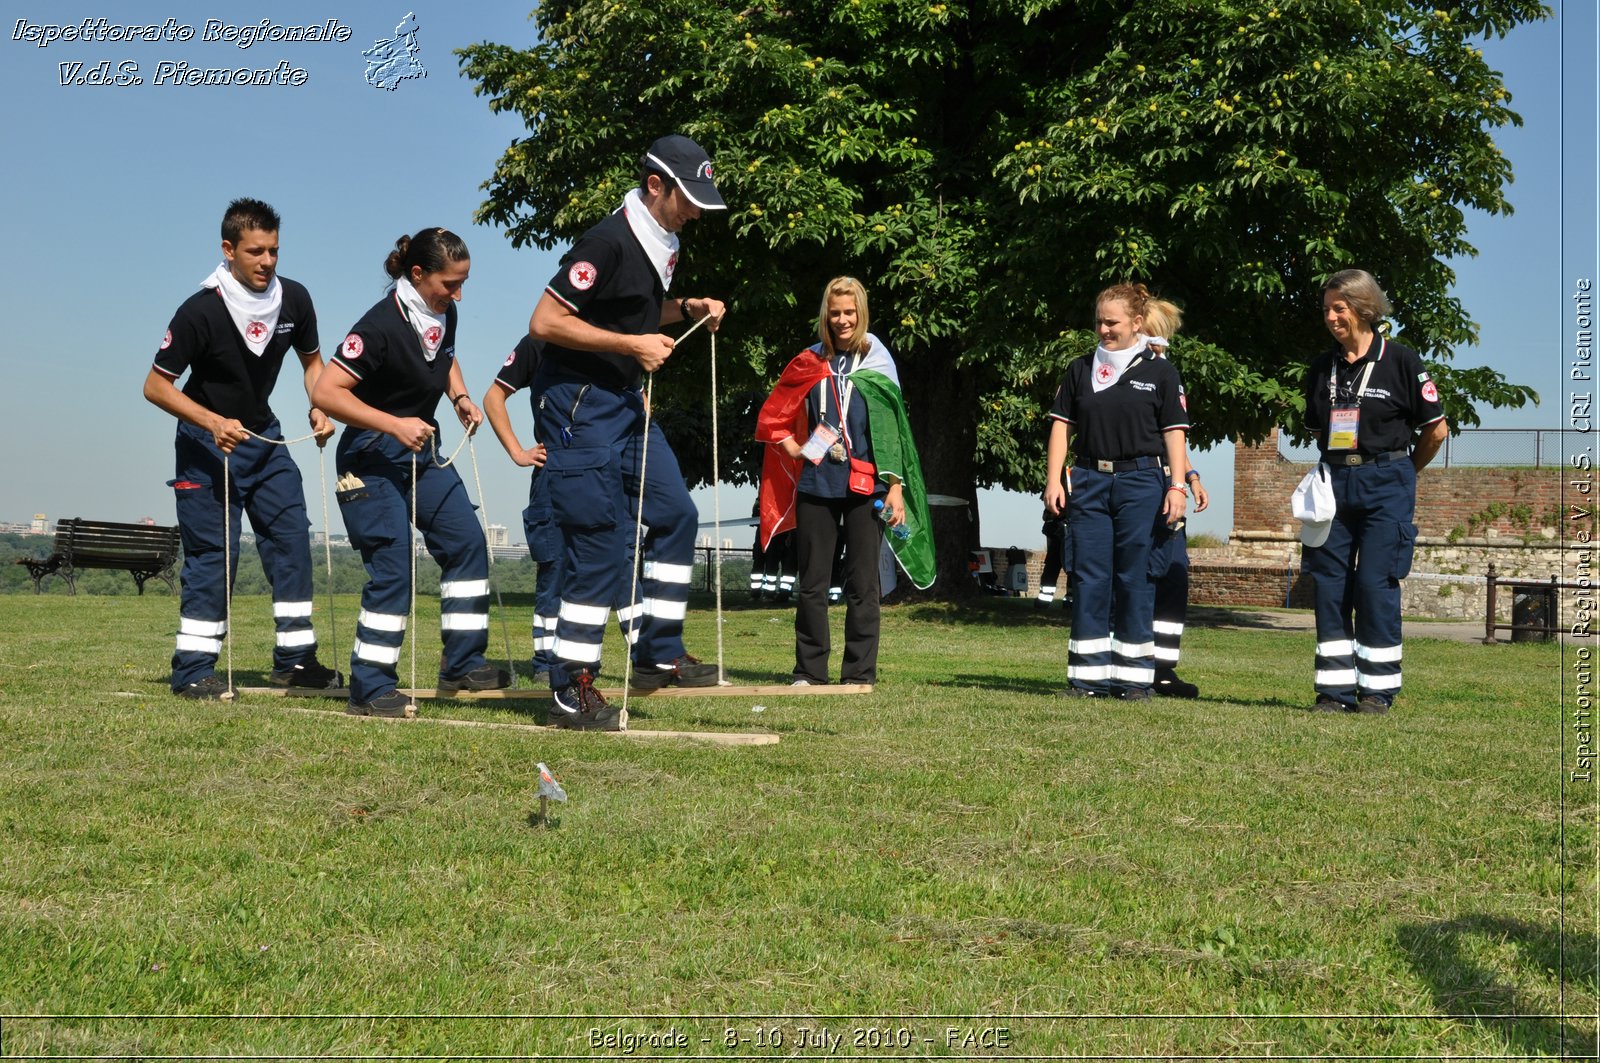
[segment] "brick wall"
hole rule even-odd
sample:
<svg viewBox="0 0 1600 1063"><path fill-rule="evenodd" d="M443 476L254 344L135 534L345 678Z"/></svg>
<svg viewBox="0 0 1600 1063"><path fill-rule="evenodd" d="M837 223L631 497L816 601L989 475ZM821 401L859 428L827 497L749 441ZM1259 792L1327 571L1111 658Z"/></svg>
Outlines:
<svg viewBox="0 0 1600 1063"><path fill-rule="evenodd" d="M1433 464L1418 476L1417 521L1419 536L1445 538L1456 532L1458 537L1554 537L1562 512L1563 469L1556 467L1539 469L1456 467L1446 469ZM1258 447L1235 447L1234 533L1262 532L1297 533L1298 527L1289 510L1289 496L1313 463L1293 463L1280 456L1276 429Z"/></svg>

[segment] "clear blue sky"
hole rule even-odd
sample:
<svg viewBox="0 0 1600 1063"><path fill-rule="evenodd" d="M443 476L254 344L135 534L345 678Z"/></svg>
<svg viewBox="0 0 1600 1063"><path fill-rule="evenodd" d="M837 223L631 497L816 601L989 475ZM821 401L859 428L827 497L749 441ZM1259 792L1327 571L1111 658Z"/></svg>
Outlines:
<svg viewBox="0 0 1600 1063"><path fill-rule="evenodd" d="M515 117L493 115L457 71L453 49L484 39L523 45L532 39L531 5L410 0L329 4L49 3L7 3L0 86L4 90L8 201L0 220L0 239L11 255L0 305L18 340L6 345L6 386L0 394L0 441L13 457L0 484L0 520L26 520L34 514L172 522L172 419L141 399L140 385L173 311L220 259L218 225L225 202L242 194L269 200L284 216L280 270L307 285L316 302L325 350L383 292L382 258L398 235L439 224L463 234L473 254L462 308L458 352L471 391L481 394L519 334L555 262L555 254L512 250L502 234L470 223L493 163L522 129ZM1526 126L1502 132L1500 144L1515 166L1514 217L1474 219L1470 235L1482 255L1458 265L1458 292L1482 327L1481 345L1458 353L1457 364L1493 366L1546 397L1542 409L1486 415L1489 425L1557 427L1564 421L1563 358L1570 332L1570 278L1595 275L1595 9L1587 2L1559 4L1557 18L1484 45L1492 65L1502 71ZM85 19L194 26L194 41L37 44L13 38L17 24L79 24ZM415 11L425 77L385 91L366 84L363 50L390 36L407 11ZM348 42L234 44L200 39L208 19L257 24L268 13L277 25L320 24L334 17L352 32ZM527 481L486 431L477 447L489 519L519 532ZM203 67L295 67L305 70L304 84L255 87L155 85L163 60ZM988 545L1014 535L1032 547L1035 500L985 491L980 500ZM1199 458L1217 505L1192 526L1225 534L1229 527L1231 447ZM137 63L140 86L62 86L59 63ZM285 373L274 398L289 435L303 434L303 402L294 373ZM316 450L299 446L313 524L321 525ZM723 489L724 515L748 514L753 488ZM703 521L712 518L709 491L698 493ZM641 145L664 131L640 130ZM526 423L520 395L511 408Z"/></svg>

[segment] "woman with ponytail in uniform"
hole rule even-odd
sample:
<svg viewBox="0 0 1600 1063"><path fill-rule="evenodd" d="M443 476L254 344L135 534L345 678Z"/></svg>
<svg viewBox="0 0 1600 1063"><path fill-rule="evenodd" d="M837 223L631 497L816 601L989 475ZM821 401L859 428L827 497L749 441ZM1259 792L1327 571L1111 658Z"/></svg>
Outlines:
<svg viewBox="0 0 1600 1063"><path fill-rule="evenodd" d="M412 595L410 529L412 518L440 569L442 658L436 687L441 694L509 686L510 674L487 664L488 557L484 534L460 476L441 454L436 408L444 397L464 430L472 432L484 417L471 399L455 355L457 309L471 264L465 242L446 229L430 228L397 240L383 267L394 283L352 328L329 361L341 371L323 373L316 390L316 404L346 425L337 449L338 500L352 545L361 552L368 573L352 656L349 714L396 717L414 714L414 705L398 691L397 670Z"/></svg>

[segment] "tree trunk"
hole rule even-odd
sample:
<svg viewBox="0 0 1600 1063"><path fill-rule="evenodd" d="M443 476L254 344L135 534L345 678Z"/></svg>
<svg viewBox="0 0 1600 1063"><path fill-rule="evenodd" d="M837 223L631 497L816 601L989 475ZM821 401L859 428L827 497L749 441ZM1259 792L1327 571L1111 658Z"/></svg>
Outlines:
<svg viewBox="0 0 1600 1063"><path fill-rule="evenodd" d="M928 493L966 500L966 506L930 506L938 573L933 586L916 597L955 602L975 596L979 590L969 567L970 552L979 547L979 516L977 511L975 454L978 413L975 395L958 385L955 374L948 368L956 364L956 351L938 346L902 361L902 387Z"/></svg>

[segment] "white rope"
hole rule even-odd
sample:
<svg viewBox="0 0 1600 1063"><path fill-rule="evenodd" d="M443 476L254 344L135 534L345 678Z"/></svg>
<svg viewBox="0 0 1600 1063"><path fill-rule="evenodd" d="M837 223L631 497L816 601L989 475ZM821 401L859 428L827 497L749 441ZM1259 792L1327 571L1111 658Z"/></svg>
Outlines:
<svg viewBox="0 0 1600 1063"><path fill-rule="evenodd" d="M513 659L506 612L500 590L493 579L493 571L495 560L493 544L489 540L487 507L475 454L475 444L470 442L472 433L469 428L468 446L484 535L489 568L489 582L494 594L503 632L508 670L511 678L511 689L518 689L517 671Z"/></svg>
<svg viewBox="0 0 1600 1063"><path fill-rule="evenodd" d="M231 555L231 511L230 456L226 451L223 455L223 487L224 533L223 537L224 559L225 610L226 688L223 699L232 701L234 694L231 604L232 588Z"/></svg>
<svg viewBox="0 0 1600 1063"><path fill-rule="evenodd" d="M408 617L408 634L410 669L410 690L416 690L416 647L417 643L416 620L417 578L416 547L416 536L418 471L417 452L413 451L411 455L410 518L408 529L408 546L410 573L410 599Z"/></svg>
<svg viewBox="0 0 1600 1063"><path fill-rule="evenodd" d="M726 683L724 661L722 582L722 556L719 461L718 400L716 341L716 333L712 331L710 335L711 349L711 394L712 440L715 559L714 569L716 637L718 676L719 685Z"/></svg>
<svg viewBox="0 0 1600 1063"><path fill-rule="evenodd" d="M319 448L319 473L323 531L326 568L326 585L329 615L329 652L336 674L340 660L336 637L337 628L335 616L335 592L329 517L327 463L327 448L322 444Z"/></svg>
<svg viewBox="0 0 1600 1063"><path fill-rule="evenodd" d="M429 444L433 466L440 468L448 468L454 463L462 447L467 444L471 437L471 433L467 433L451 453L449 458L440 460L436 443L436 436L430 435Z"/></svg>
<svg viewBox="0 0 1600 1063"><path fill-rule="evenodd" d="M638 591L642 537L642 513L646 482L649 431L651 419L654 371L647 374L644 395L644 419L639 468L639 496L636 515L632 562L630 569L630 592L627 599L629 611L634 610ZM620 726L626 730L632 667L632 650L640 633L635 629L633 640L628 638L628 625L624 625L625 659L622 707L620 713ZM641 604L633 619L642 627L644 611Z"/></svg>

